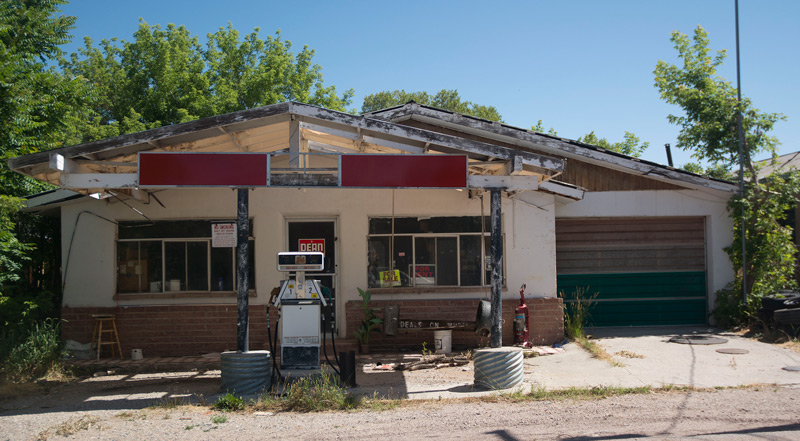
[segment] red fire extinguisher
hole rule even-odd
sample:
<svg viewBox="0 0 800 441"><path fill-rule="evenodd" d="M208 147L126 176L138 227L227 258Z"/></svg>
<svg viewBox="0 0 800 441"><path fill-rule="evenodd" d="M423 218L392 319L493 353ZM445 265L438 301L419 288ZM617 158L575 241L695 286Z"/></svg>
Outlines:
<svg viewBox="0 0 800 441"><path fill-rule="evenodd" d="M524 293L527 284L522 284L520 291L520 304L515 307L514 331L514 344L524 344L529 341L529 313L527 305L525 304Z"/></svg>

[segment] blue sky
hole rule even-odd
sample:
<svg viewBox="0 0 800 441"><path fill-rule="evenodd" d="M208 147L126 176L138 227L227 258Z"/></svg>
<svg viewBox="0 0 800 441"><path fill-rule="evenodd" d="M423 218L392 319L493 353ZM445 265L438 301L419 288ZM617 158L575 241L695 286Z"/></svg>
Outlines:
<svg viewBox="0 0 800 441"><path fill-rule="evenodd" d="M98 42L105 38L132 39L140 17L150 24L182 24L201 39L231 22L242 34L260 26L262 38L278 30L298 49L306 44L317 52L314 61L322 66L325 83L341 90L353 88L356 93L352 106L359 109L365 95L385 90L428 91L456 88L463 98L476 103L495 106L508 124L528 128L540 119L563 137L575 139L593 130L611 141L620 141L627 129L652 144L642 158L666 164L664 143L675 145L679 127L668 124L666 116L680 110L661 101L653 83L653 70L659 58L672 63L678 60L669 39L673 29L690 35L698 24L710 33L711 49L728 49L728 58L719 73L735 84L735 49L734 0L680 0L658 1L633 0L427 1L407 0L403 2L362 1L164 1L72 0L62 11L78 17L73 43L65 48L72 53L86 35ZM793 0L740 0L740 22L742 90L761 110L785 114L788 120L777 124L773 134L782 141L781 154L800 150L800 87L798 80L800 33L800 2ZM690 161L689 153L672 149L676 166Z"/></svg>

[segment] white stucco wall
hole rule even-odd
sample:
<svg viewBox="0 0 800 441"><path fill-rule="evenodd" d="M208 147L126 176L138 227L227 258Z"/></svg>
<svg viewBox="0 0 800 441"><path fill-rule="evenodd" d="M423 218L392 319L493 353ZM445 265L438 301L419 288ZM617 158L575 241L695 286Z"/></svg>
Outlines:
<svg viewBox="0 0 800 441"><path fill-rule="evenodd" d="M285 276L276 270L276 253L287 249L287 220L335 219L337 223L338 285L338 314L343 314L345 301L358 299L356 287L367 287L367 237L369 217L404 216L478 216L482 213L480 197L469 198L469 192L450 190L394 190L394 210L392 190L294 189L257 189L250 192L250 216L253 220L253 235L255 239L257 296L249 298L252 304L265 304L271 291ZM83 210L115 221L128 220L142 221L142 217L120 202L83 199L62 208L63 261L67 263L67 253L70 253L64 296L64 306L115 306L116 225L87 213L80 215L70 252L70 241L77 218ZM552 297L556 295L554 222L556 209L553 195L536 192L516 194L513 199L503 198L504 263L506 278L505 298L516 298L521 284L527 284L526 297ZM236 218L236 192L229 189L182 189L157 192L157 196L166 208L153 201L148 204L132 199L125 202L155 220ZM416 293L374 293L375 298L390 299L424 298L437 299L483 298L490 295L488 289ZM120 299L119 305L208 304L234 304L235 297L210 297L168 298ZM488 192L483 204L484 215L490 215Z"/></svg>
<svg viewBox="0 0 800 441"><path fill-rule="evenodd" d="M709 312L714 308L715 292L734 280L734 272L730 261L723 249L733 242L733 223L727 212L727 201L732 194L711 190L682 190L676 191L597 192L585 194L585 198L581 201L558 206L556 210L556 218L626 217L675 216L703 216L706 220L707 288L709 294L708 305Z"/></svg>

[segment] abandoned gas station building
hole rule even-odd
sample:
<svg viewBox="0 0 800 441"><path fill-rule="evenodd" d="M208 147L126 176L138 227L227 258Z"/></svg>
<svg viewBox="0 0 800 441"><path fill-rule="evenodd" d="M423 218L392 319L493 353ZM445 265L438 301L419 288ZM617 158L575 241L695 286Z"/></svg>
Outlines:
<svg viewBox="0 0 800 441"><path fill-rule="evenodd" d="M490 296L490 189L501 194L503 343L511 344L513 311L524 283L533 343L550 345L563 339L562 291L569 302L575 289L598 295L592 317L595 326L634 326L707 323L715 293L734 278L724 247L732 243L732 224L725 207L737 186L569 140L411 103L358 117L295 102L286 102L11 159L11 169L65 189L31 198L28 206L58 208L62 224L63 338L86 342L92 338L93 314L115 313L124 354L137 347L150 355L191 355L236 349L236 258L229 230L237 215L237 197L232 188L249 187L249 334L251 349L267 349L266 312L271 292L285 276L275 268L278 251L319 250L325 253L325 271L312 276L330 289L335 300L337 339L350 341L363 316L357 288L369 289L380 317L387 305L398 305L400 317L473 321L478 302ZM379 350L418 348L433 332L402 329L395 335L374 334L370 346ZM453 332L454 346L481 344L472 332ZM170 164L169 158L188 158L192 171ZM202 185L186 185L185 174L203 177ZM442 173L437 164L444 160L457 165ZM158 166L145 169L145 158L158 160ZM62 197L68 189L86 196Z"/></svg>

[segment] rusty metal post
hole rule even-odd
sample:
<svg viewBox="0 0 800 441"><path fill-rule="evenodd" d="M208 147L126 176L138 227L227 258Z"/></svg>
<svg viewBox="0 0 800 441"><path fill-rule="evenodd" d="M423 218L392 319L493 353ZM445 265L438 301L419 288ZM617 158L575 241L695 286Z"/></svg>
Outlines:
<svg viewBox="0 0 800 441"><path fill-rule="evenodd" d="M249 188L239 188L237 198L237 245L236 250L237 262L236 266L237 294L237 352L249 352L249 299L248 295L249 289L248 275L249 271L249 251L248 247L249 231Z"/></svg>
<svg viewBox="0 0 800 441"><path fill-rule="evenodd" d="M502 199L501 201L502 190L498 188L491 188L490 193L491 235L491 313L492 321L491 325L490 344L491 348L497 348L502 347L502 260L503 252L501 219L502 209Z"/></svg>

